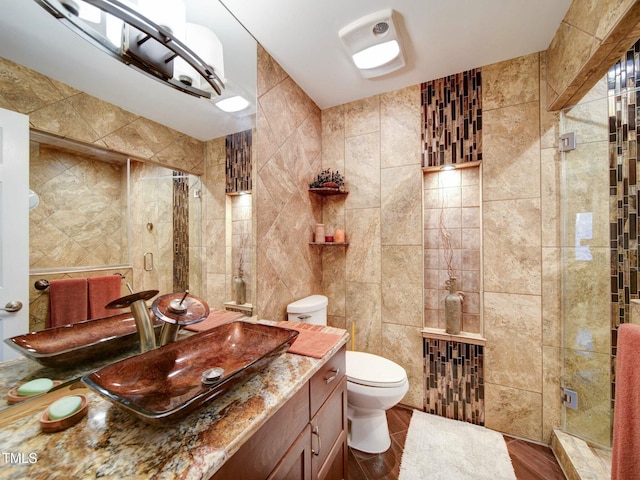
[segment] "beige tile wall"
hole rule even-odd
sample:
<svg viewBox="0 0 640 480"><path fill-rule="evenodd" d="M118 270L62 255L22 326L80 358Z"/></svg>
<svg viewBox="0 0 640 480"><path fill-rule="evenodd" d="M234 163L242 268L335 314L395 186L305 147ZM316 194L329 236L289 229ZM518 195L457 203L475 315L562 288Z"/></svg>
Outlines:
<svg viewBox="0 0 640 480"><path fill-rule="evenodd" d="M586 93L606 74L608 70L640 37L640 2L636 0L573 0L568 12L558 28L547 51L549 61L548 80L548 105L555 111L577 104Z"/></svg>
<svg viewBox="0 0 640 480"><path fill-rule="evenodd" d="M29 115L30 128L73 139L88 144L94 144L135 157L196 174L203 173L204 157L203 142L115 106L8 60L0 58L0 108L5 108Z"/></svg>
<svg viewBox="0 0 640 480"><path fill-rule="evenodd" d="M260 317L275 320L286 320L286 306L293 301L322 291L321 252L309 245L314 227L322 218L321 201L308 193L308 184L321 169L321 135L320 110L264 49L258 48L258 74L257 157L253 182L253 200L256 210L257 274L255 295L257 312Z"/></svg>
<svg viewBox="0 0 640 480"><path fill-rule="evenodd" d="M127 264L127 224L126 165L107 163L68 151L37 143L31 141L30 152L29 185L40 196L40 205L29 212L30 234L30 250L29 257L30 269L46 269L88 267Z"/></svg>
<svg viewBox="0 0 640 480"><path fill-rule="evenodd" d="M420 86L416 85L325 110L322 114L322 168L330 168L344 173L346 186L349 193L346 197L329 197L324 200L323 219L329 232L339 227L346 230L348 247L325 247L322 253L323 280L321 289L329 298L330 324L349 329L355 324L355 349L383 355L402 365L407 371L411 387L402 403L421 408L423 400L422 340L421 335L423 309L422 294L423 274L422 251L422 177L420 151Z"/></svg>
<svg viewBox="0 0 640 480"><path fill-rule="evenodd" d="M464 291L462 331L482 334L482 326L480 320L481 292L481 220L480 195L481 181L480 166L466 168L448 171L424 172L424 269L424 307L425 311L424 326L445 329L446 325L444 309L444 300L448 292L445 282L449 279L448 267L442 240L441 225L450 236L452 251L451 265L454 270L457 290Z"/></svg>

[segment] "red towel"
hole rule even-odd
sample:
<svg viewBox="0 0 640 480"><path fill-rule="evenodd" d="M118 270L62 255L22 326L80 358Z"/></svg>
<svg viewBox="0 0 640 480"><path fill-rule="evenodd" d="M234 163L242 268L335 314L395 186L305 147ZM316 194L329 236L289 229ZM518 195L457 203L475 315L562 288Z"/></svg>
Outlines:
<svg viewBox="0 0 640 480"><path fill-rule="evenodd" d="M611 480L630 480L637 479L640 466L640 369L637 364L640 357L640 325L630 324L621 324L618 330L617 343L616 375L615 380L616 384L614 417Z"/></svg>
<svg viewBox="0 0 640 480"><path fill-rule="evenodd" d="M318 325L304 324L296 322L284 321L277 324L281 327L297 330L299 333L287 352L316 358L322 358L342 337L336 334L327 333L320 331L323 327Z"/></svg>
<svg viewBox="0 0 640 480"><path fill-rule="evenodd" d="M86 320L88 312L87 306L88 302L88 292L87 281L85 278L71 279L65 279L51 280L49 288L49 305L47 314L46 325L47 328L80 322Z"/></svg>
<svg viewBox="0 0 640 480"><path fill-rule="evenodd" d="M211 309L208 317L201 322L183 327L186 329L197 332L208 330L216 326L230 322L245 317L243 313L239 312L215 309Z"/></svg>
<svg viewBox="0 0 640 480"><path fill-rule="evenodd" d="M123 296L121 292L121 277L118 275L108 275L106 276L91 277L87 279L88 287L88 309L89 319L99 318L116 314L121 313L121 310L107 310L105 307L108 303Z"/></svg>

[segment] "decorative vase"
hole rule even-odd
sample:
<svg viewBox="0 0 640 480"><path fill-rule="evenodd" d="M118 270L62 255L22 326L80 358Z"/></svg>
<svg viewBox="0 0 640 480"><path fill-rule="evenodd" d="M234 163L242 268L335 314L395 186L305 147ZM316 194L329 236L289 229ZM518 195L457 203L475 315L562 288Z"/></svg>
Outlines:
<svg viewBox="0 0 640 480"><path fill-rule="evenodd" d="M452 277L444 283L449 291L448 295L445 298L445 307L446 333L455 335L459 334L461 330L462 314L462 303L464 299L464 295L461 291L456 291L457 285L456 278Z"/></svg>
<svg viewBox="0 0 640 480"><path fill-rule="evenodd" d="M246 303L246 285L244 280L241 275L234 278L234 294L235 292L234 300L236 304L240 305Z"/></svg>

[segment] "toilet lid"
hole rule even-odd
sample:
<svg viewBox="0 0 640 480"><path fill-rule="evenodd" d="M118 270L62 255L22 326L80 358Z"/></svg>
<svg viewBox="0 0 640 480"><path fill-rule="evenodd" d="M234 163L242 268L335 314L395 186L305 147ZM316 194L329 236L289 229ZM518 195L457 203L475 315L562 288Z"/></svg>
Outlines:
<svg viewBox="0 0 640 480"><path fill-rule="evenodd" d="M363 352L346 351L346 372L348 380L352 382L367 386L390 388L400 386L407 381L407 376L404 368L390 360L379 356Z"/></svg>

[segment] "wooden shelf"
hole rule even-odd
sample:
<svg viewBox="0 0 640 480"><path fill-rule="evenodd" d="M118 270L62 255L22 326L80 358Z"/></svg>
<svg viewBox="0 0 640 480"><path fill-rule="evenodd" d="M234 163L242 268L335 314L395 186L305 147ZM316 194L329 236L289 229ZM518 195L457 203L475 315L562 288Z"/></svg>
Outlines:
<svg viewBox="0 0 640 480"><path fill-rule="evenodd" d="M323 196L344 195L348 194L348 192L346 191L333 188L309 188L309 192Z"/></svg>
<svg viewBox="0 0 640 480"><path fill-rule="evenodd" d="M311 242L308 244L312 245L319 246L347 246L350 244L347 242Z"/></svg>

